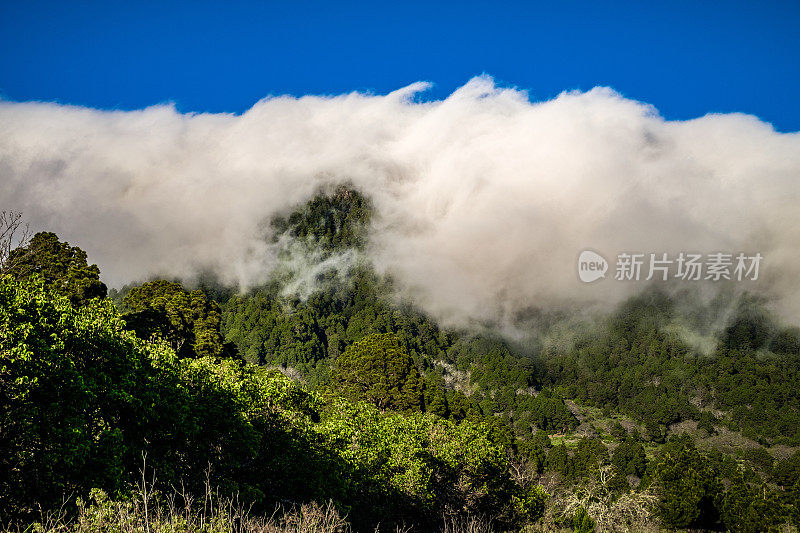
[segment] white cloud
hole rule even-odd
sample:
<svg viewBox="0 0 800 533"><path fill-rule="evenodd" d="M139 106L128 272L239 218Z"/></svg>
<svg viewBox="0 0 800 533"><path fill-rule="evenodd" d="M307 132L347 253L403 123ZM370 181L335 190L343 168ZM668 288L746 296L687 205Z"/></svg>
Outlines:
<svg viewBox="0 0 800 533"><path fill-rule="evenodd" d="M621 251L760 251L765 257L760 289L781 297L781 309L798 321L800 294L800 134L781 134L751 115L710 115L690 121L666 121L650 106L624 98L608 89L565 93L550 101L531 103L523 91L497 88L490 78L480 76L440 102L415 103L412 96L427 85L418 83L385 96L352 93L336 97L266 98L242 115L181 114L168 105L130 112L104 111L45 103L0 102L0 208L21 210L30 222L86 249L112 286L153 274L183 275L202 265L217 268L226 279L247 284L262 281L274 264L274 255L263 241L264 221L309 197L319 186L349 180L374 200L380 214L373 231L370 254L378 268L394 275L405 294L414 297L425 309L450 322L498 319L528 307L617 301L636 287L604 280L591 285L581 284L574 269L577 256L586 247L611 255Z"/></svg>

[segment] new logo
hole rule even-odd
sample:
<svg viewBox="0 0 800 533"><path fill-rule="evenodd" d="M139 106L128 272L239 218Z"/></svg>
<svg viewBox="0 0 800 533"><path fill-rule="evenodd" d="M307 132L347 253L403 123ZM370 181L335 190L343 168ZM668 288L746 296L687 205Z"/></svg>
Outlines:
<svg viewBox="0 0 800 533"><path fill-rule="evenodd" d="M605 258L597 253L590 250L584 250L580 255L578 259L578 274L581 281L586 283L590 283L604 277L609 265Z"/></svg>

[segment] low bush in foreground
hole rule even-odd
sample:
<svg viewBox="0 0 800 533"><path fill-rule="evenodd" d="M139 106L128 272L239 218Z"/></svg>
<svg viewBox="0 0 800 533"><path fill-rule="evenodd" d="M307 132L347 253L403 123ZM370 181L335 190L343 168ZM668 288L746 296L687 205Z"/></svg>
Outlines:
<svg viewBox="0 0 800 533"><path fill-rule="evenodd" d="M4 520L30 520L39 504L46 509L57 509L65 494L85 498L97 487L110 497L83 509L80 516L95 519L109 501L124 502L130 486L145 474L165 495L180 486L189 494L202 494L207 483L220 489L220 494L235 494L258 514L269 513L278 503L300 504L330 500L338 511L349 516L355 530L371 530L377 524L409 524L429 528L441 523L442 515L456 517L480 513L510 527L540 517L546 495L539 487L515 484L509 475L508 456L484 423L467 420L457 423L430 414L382 412L371 404L334 399L326 400L276 371L228 358L179 358L163 340L143 341L130 332L109 300L94 300L76 309L67 298L48 290L38 281L18 283L7 277L0 282L0 380L4 392L0 410L0 516Z"/></svg>

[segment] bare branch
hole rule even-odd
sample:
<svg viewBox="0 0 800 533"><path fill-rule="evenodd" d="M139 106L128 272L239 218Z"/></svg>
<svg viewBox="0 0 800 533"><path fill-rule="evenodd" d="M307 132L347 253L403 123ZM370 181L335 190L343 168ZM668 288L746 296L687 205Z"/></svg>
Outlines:
<svg viewBox="0 0 800 533"><path fill-rule="evenodd" d="M28 242L30 238L30 230L28 224L24 223L22 218L22 214L15 211L2 211L0 214L0 275L2 275L12 268L11 259L11 252L17 248L25 246Z"/></svg>

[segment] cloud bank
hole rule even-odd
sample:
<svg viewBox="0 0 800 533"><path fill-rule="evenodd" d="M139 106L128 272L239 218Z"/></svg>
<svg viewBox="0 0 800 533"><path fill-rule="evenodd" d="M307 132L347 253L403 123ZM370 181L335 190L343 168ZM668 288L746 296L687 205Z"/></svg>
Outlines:
<svg viewBox="0 0 800 533"><path fill-rule="evenodd" d="M0 102L0 208L21 210L34 227L53 231L87 251L111 286L157 274L186 276L201 268L214 268L225 280L247 286L263 281L276 264L275 254L264 239L265 221L310 197L320 188L348 180L372 199L377 211L368 253L379 271L392 274L402 293L448 324L502 320L532 307L591 306L599 302L616 302L642 286L608 279L582 284L575 273L578 254L588 247L613 260L616 252L742 251L764 255L760 280L749 285L775 298L780 310L798 323L800 302L800 133L782 134L755 117L740 114L710 115L687 121L665 121L652 106L624 98L608 88L565 93L549 101L531 102L524 91L497 87L490 77L477 77L442 101L418 103L414 96L427 87L420 82L386 95L350 94L328 97L270 97L241 114L181 114L168 104L137 111L106 111L47 103Z"/></svg>

